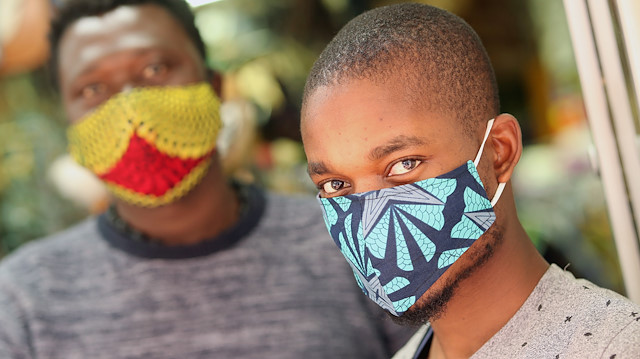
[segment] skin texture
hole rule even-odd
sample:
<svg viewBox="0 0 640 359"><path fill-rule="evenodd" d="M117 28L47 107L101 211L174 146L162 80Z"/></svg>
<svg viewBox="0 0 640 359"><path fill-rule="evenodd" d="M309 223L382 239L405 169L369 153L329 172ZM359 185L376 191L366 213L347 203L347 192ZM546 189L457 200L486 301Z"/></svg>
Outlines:
<svg viewBox="0 0 640 359"><path fill-rule="evenodd" d="M137 6L122 6L100 16L86 17L75 22L66 30L60 43L58 71L63 104L71 123L76 123L115 94L138 87L174 85L185 85L208 80L207 71L203 60L179 23L162 7L150 4ZM184 197L173 203L153 209L134 206L114 197L117 210L121 217L134 228L169 245L193 244L214 236L235 223L238 211L237 198L222 174L219 160L215 154L209 171L200 184ZM219 94L219 78L213 76L213 86Z"/></svg>
<svg viewBox="0 0 640 359"><path fill-rule="evenodd" d="M431 178L452 170L469 160L473 160L481 144L488 119L478 120L471 138L454 114L439 111L437 104L431 104L426 108L413 105L400 80L386 79L384 85L368 80L344 80L337 84L319 87L308 95L302 111L302 135L312 180L317 184L323 197L339 196L391 187ZM475 352L509 320L524 302L548 267L527 236L518 220L510 183L495 207L496 222L418 301L410 310L412 317L431 322L435 333L429 358L467 358ZM499 182L509 182L522 150L520 127L513 115L503 114L496 118L477 170L491 199ZM447 290L452 291L451 297L443 303L436 303Z"/></svg>

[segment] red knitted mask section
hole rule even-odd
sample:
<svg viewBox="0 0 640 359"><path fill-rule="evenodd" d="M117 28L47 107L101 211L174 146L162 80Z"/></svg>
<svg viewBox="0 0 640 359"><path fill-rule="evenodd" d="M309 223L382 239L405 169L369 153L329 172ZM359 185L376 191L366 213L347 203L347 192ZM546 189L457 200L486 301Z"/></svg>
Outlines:
<svg viewBox="0 0 640 359"><path fill-rule="evenodd" d="M141 138L134 134L125 153L119 162L108 172L100 176L101 179L126 188L138 193L157 196L161 196L178 183L195 167L211 154L195 159L182 159L164 154Z"/></svg>

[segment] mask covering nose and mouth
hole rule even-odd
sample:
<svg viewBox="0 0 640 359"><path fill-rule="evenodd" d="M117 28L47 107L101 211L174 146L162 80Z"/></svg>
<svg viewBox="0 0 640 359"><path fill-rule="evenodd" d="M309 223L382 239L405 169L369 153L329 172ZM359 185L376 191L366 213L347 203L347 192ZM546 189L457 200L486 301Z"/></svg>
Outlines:
<svg viewBox="0 0 640 359"><path fill-rule="evenodd" d="M477 171L477 166L493 124L494 118L488 123L482 144L475 159L445 174L413 183L384 189L330 198L318 198L323 208L324 219L331 236L353 270L357 283L366 295L393 315L400 316L412 306L432 285L496 220L493 208L501 195L506 183L500 183L493 199L489 200Z"/></svg>
<svg viewBox="0 0 640 359"><path fill-rule="evenodd" d="M219 113L220 102L210 86L204 82L192 85L171 87L156 87L138 88L115 95L68 130L69 151L76 161L96 174L115 196L131 204L146 207L156 207L176 201L196 186L205 175L215 149L217 137L222 124Z"/></svg>

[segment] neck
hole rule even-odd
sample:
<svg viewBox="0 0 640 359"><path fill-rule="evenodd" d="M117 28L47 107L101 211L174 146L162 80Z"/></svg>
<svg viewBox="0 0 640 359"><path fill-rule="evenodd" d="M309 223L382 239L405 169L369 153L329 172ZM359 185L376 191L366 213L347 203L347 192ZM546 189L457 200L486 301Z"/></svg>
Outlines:
<svg viewBox="0 0 640 359"><path fill-rule="evenodd" d="M491 258L460 284L442 316L431 322L434 333L429 358L468 358L476 352L512 318L529 296L549 266L531 242L515 215L511 215L509 222L504 224L504 235L501 245L497 246ZM513 198L509 196L500 200L513 203Z"/></svg>
<svg viewBox="0 0 640 359"><path fill-rule="evenodd" d="M115 203L119 216L132 227L150 237L157 239L167 245L189 245L198 243L215 236L233 225L238 220L239 206L237 196L222 174L218 159L214 158L209 170L200 184L181 199L173 203L155 208L138 207L117 199Z"/></svg>

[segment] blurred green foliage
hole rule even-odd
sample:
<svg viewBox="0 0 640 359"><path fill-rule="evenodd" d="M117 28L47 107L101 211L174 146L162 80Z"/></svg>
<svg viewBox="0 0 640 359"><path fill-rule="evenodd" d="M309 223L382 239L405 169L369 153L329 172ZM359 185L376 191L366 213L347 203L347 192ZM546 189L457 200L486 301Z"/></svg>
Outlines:
<svg viewBox="0 0 640 359"><path fill-rule="evenodd" d="M60 198L47 177L47 170L54 159L65 151L64 123L61 119L58 101L48 85L44 71L37 71L33 73L14 76L0 80L0 255L6 254L26 241L58 231L75 222L84 215L82 210Z"/></svg>

